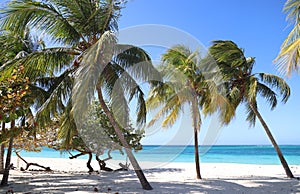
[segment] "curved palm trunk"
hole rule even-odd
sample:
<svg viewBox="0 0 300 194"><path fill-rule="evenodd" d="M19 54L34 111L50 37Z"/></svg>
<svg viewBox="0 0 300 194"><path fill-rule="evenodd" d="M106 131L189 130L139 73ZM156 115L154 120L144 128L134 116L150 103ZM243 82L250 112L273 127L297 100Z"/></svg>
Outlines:
<svg viewBox="0 0 300 194"><path fill-rule="evenodd" d="M267 125L263 119L261 115L258 111L256 107L252 104L250 102L250 105L256 116L257 116L265 130L265 131L267 134L272 143L272 144L276 151L282 165L285 171L287 176L290 178L294 178L294 176L291 171L280 149Z"/></svg>
<svg viewBox="0 0 300 194"><path fill-rule="evenodd" d="M139 179L143 189L148 190L152 190L152 188L150 184L147 180L135 157L132 152L131 149L125 139L123 134L120 129L119 125L118 125L109 109L106 104L103 98L102 92L100 86L97 86L98 99L100 104L103 109L105 113L108 117L111 123L114 128L117 135L121 143L125 149L127 155L134 169L136 174Z"/></svg>
<svg viewBox="0 0 300 194"><path fill-rule="evenodd" d="M8 184L8 180L10 167L11 157L13 142L14 137L10 137L10 138L8 146L7 155L5 165L5 167L1 183L2 186L4 186ZM13 119L11 122L11 131L15 126L15 122Z"/></svg>
<svg viewBox="0 0 300 194"><path fill-rule="evenodd" d="M199 153L198 136L198 132L200 129L200 125L198 124L198 120L197 118L199 115L200 114L198 109L197 107L196 100L195 100L193 101L192 102L192 111L193 117L194 135L194 154L195 158L196 172L197 179L202 179L200 172L200 164Z"/></svg>

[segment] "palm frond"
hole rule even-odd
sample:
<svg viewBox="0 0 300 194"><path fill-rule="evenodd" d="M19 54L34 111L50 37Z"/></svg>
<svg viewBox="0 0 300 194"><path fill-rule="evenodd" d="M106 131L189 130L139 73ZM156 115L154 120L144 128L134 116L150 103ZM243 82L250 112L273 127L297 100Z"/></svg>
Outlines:
<svg viewBox="0 0 300 194"><path fill-rule="evenodd" d="M253 76L249 77L249 80L245 81L248 82L248 87L247 85L248 91L247 89L247 94L246 94L249 101L250 102L256 102L257 90L257 83L258 83L257 79Z"/></svg>
<svg viewBox="0 0 300 194"><path fill-rule="evenodd" d="M49 1L33 1L21 0L19 1L11 1L8 5L4 10L4 15L1 26L5 29L9 29L15 32L19 33L23 31L28 27L33 27L42 32L48 33L52 38L54 42L61 42L67 44L73 44L78 42L82 36L72 25L72 20L66 17L70 14L59 9L61 7L57 7Z"/></svg>
<svg viewBox="0 0 300 194"><path fill-rule="evenodd" d="M247 115L246 119L249 123L250 127L254 127L256 122L256 115L253 110L249 103L246 103L246 115ZM257 108L256 102L255 104L254 102L254 106Z"/></svg>
<svg viewBox="0 0 300 194"><path fill-rule="evenodd" d="M279 92L282 96L282 102L285 103L286 103L290 95L290 88L286 82L281 78L275 75L264 73L259 73L259 76L262 81L279 91Z"/></svg>
<svg viewBox="0 0 300 194"><path fill-rule="evenodd" d="M45 102L47 98L48 96L49 98L49 93L43 89L33 84L29 84L29 90L31 91L30 94L31 96L29 97L35 100L33 100L34 102L33 107L34 109L38 109L38 107L42 106L43 102Z"/></svg>
<svg viewBox="0 0 300 194"><path fill-rule="evenodd" d="M277 96L275 92L265 85L261 83L258 82L257 85L257 89L258 93L264 97L264 99L266 99L269 103L271 107L271 111L272 110L276 107L277 103Z"/></svg>
<svg viewBox="0 0 300 194"><path fill-rule="evenodd" d="M78 134L78 133L75 122L73 117L72 108L72 103L70 100L66 107L62 116L58 117L60 118L60 126L58 132L58 139L60 139L62 143L61 147L62 147L67 150L71 148L72 146L73 137Z"/></svg>
<svg viewBox="0 0 300 194"><path fill-rule="evenodd" d="M284 13L288 14L287 15L287 19L291 21L289 22L296 23L300 22L300 10L299 12L300 2L297 0L287 0L285 4L283 9Z"/></svg>
<svg viewBox="0 0 300 194"><path fill-rule="evenodd" d="M298 72L298 68L300 67L300 38L297 39L297 40L283 48L281 50L277 57L277 58L273 61L277 63L277 67L279 70L281 74L286 74L284 75L290 76L292 72Z"/></svg>
<svg viewBox="0 0 300 194"><path fill-rule="evenodd" d="M95 90L99 80L99 78L103 71L105 67L111 60L113 55L113 51L116 44L116 39L114 34L107 31L101 37L92 47L88 49L86 53L84 54L81 62L81 66L77 70L75 76L75 81L73 89L72 94L73 107L74 117L84 114L84 111L87 111L87 108L94 98ZM82 118L74 118L79 120Z"/></svg>
<svg viewBox="0 0 300 194"><path fill-rule="evenodd" d="M138 47L131 45L121 44L117 44L116 47L113 59L113 62L116 63L124 69L136 80L143 82L153 80L157 80L161 79L159 72L153 67L152 62L150 57L146 51Z"/></svg>
<svg viewBox="0 0 300 194"><path fill-rule="evenodd" d="M109 2L104 0L96 2L97 1L82 0L70 1L66 1L54 0L54 4L59 8L60 12L65 13L64 16L67 20L72 22L73 27L82 34L83 37L90 37L102 35L106 31L117 31L118 27L117 25L117 21L120 15L120 11L123 5L118 4L114 1L110 0ZM85 41L90 41L89 39Z"/></svg>
<svg viewBox="0 0 300 194"><path fill-rule="evenodd" d="M64 73L60 76L56 78L52 78L49 82L53 82L52 83L47 85L49 85L49 87L47 91L48 95L47 98L38 109L37 113L36 114L36 120L39 121L41 127L42 127L52 122L53 117L56 117L63 113L65 106L64 104L69 101L70 96L72 91L73 82L73 78L71 78L69 74L73 70L69 70Z"/></svg>
<svg viewBox="0 0 300 194"><path fill-rule="evenodd" d="M215 40L217 41L213 41L213 45L210 47L209 51L211 55L215 58L217 62L222 63L228 64L233 67L240 65L246 61L243 50L238 47L234 42L230 41L229 41Z"/></svg>
<svg viewBox="0 0 300 194"><path fill-rule="evenodd" d="M177 119L179 115L180 108L180 104L179 106L178 104L174 106L170 112L163 121L162 123L162 127L168 127L173 126Z"/></svg>
<svg viewBox="0 0 300 194"><path fill-rule="evenodd" d="M298 0L287 0L284 6L283 10L287 15L287 19L291 23L295 25L284 41L281 46L281 49L278 55L275 59L274 61L277 65L278 68L280 72L288 76L290 76L291 75L293 71L297 72L300 65L299 59L300 55L300 22L300 4Z"/></svg>
<svg viewBox="0 0 300 194"><path fill-rule="evenodd" d="M70 49L60 48L51 48L46 50L31 53L27 53L20 58L16 58L6 63L0 67L0 71L2 71L5 75L9 75L15 66L22 64L24 67L24 76L30 77L31 81L35 81L38 77L45 76L52 76L62 71L65 67L69 66L74 57L70 53Z"/></svg>

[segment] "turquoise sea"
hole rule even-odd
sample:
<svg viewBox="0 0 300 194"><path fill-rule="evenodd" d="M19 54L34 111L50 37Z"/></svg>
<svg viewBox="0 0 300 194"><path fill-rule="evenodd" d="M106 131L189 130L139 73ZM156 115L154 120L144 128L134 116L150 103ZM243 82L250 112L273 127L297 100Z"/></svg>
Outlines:
<svg viewBox="0 0 300 194"><path fill-rule="evenodd" d="M200 146L200 155L202 163L229 163L252 164L280 164L279 160L273 147L265 145L245 145L239 146L235 145L231 146L227 145L225 146L217 145L212 146ZM135 154L139 161L164 162L194 162L194 146L173 146L145 145L142 150ZM288 163L292 165L300 165L300 145L285 145L280 147ZM68 158L70 154L66 153L62 153L48 148L44 148L41 152L33 153L35 152L28 152L22 151L21 155L25 157L39 157L62 158ZM125 160L127 156L120 155L118 151L114 151L112 154L113 159L120 160ZM83 156L79 158L87 158L87 156ZM76 152L72 152L72 154L76 154ZM105 154L102 158L106 158Z"/></svg>

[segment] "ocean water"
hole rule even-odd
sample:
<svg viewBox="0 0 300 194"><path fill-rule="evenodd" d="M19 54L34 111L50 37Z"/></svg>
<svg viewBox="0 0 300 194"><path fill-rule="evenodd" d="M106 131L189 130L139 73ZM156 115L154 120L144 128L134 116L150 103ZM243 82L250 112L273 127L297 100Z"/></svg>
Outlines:
<svg viewBox="0 0 300 194"><path fill-rule="evenodd" d="M229 163L252 164L260 164L264 165L271 164L281 164L274 149L272 146L263 145L257 146L253 145L249 146L245 145L239 146L227 146L216 145L214 146L200 146L200 161L203 163ZM139 161L164 162L194 162L194 146L171 146L147 145L143 146L143 150L139 151L138 153L134 153L136 157ZM300 145L285 145L280 147L287 161L291 165L300 165ZM41 152L30 152L22 151L21 155L25 157L39 157L62 158L67 158L71 155L65 152L56 151L48 148L44 148ZM126 156L120 154L118 150L111 153L113 159L120 160L126 160ZM82 156L79 158L87 158L87 156ZM74 156L77 152L71 152ZM104 158L108 156L104 155L101 157Z"/></svg>

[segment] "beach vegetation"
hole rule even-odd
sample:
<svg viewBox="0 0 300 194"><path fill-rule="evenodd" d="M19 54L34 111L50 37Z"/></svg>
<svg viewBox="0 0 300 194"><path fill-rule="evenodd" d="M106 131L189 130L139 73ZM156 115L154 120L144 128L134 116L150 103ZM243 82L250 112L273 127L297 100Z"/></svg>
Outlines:
<svg viewBox="0 0 300 194"><path fill-rule="evenodd" d="M7 143L8 144L6 160L2 180L1 185L8 185L8 179L10 167L10 163L14 137L18 136L24 130L31 130L28 126L24 125L18 126L16 124L16 119L24 119L31 103L29 84L29 80L28 77L24 78L22 77L22 73L24 69L21 64L18 69L13 69L11 76L5 78L1 81L0 100L0 117L3 124L2 126L0 138L1 140L1 144ZM5 123L9 123L11 124L10 128L5 128Z"/></svg>
<svg viewBox="0 0 300 194"><path fill-rule="evenodd" d="M86 115L83 116L83 120L85 120L83 130L78 131L74 119L71 115L63 115L60 122L65 123L59 127L58 133L58 137L59 141L57 147L58 149L67 151L71 150L75 150L79 152L79 154L71 155L70 159L73 159L83 155L88 155L89 157L87 164L90 173L94 171L91 165L92 158L94 153L99 164L101 170L101 165L105 164L105 161L112 159L110 153L115 150L118 150L123 156L124 152L123 147L110 122L107 116L97 101L94 101L90 106L88 110ZM143 136L144 130L134 129L130 123L126 128L120 126L122 132L130 148L137 152L143 148L140 142ZM103 159L99 157L104 155L107 154L107 158ZM69 127L71 125L74 127ZM67 119L71 119L70 121Z"/></svg>

